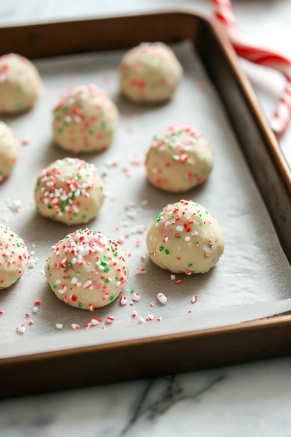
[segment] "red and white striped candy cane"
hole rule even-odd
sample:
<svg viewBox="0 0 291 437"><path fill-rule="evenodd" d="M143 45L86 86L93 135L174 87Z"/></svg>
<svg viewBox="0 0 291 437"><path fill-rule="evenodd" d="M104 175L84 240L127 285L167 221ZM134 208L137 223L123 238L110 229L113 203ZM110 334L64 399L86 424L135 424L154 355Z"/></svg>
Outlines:
<svg viewBox="0 0 291 437"><path fill-rule="evenodd" d="M223 25L227 32L234 49L239 56L248 60L253 63L263 66L269 67L280 72L286 77L287 83L283 95L280 100L276 111L271 122L271 127L278 135L282 135L286 131L291 119L291 60L272 51L259 47L257 47L250 43L245 36L241 33L236 20L232 5L230 0L212 0L215 16Z"/></svg>

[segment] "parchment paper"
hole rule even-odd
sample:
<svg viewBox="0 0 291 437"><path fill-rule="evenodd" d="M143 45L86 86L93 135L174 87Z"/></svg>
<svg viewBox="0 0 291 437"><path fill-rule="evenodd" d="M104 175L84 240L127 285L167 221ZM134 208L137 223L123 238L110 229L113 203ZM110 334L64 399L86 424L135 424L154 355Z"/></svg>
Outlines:
<svg viewBox="0 0 291 437"><path fill-rule="evenodd" d="M0 292L0 309L4 312L0 319L0 356L7 356L7 352L17 341L23 353L34 345L53 348L57 337L71 339L61 344L77 344L81 337L74 332L63 334L55 328L56 323L63 323L63 331L70 331L72 322L82 327L94 316L104 320L108 314L116 318L112 325L105 324L107 332L95 327L83 334L94 343L141 337L237 323L291 310L291 275L289 265L279 243L267 211L243 157L218 97L190 43L184 42L173 47L184 68L184 78L172 101L162 105L142 106L125 101L118 93L117 66L124 52L72 56L35 62L45 83L46 93L31 112L12 117L1 117L11 127L20 139L31 138L31 144L21 147L20 161L9 179L0 186L0 221L22 236L37 262L35 268L28 269L19 283ZM133 305L121 306L117 300L108 306L93 313L69 307L57 299L47 283L43 273L44 262L50 254L50 246L77 228L56 223L42 217L35 211L33 193L36 177L43 168L54 160L63 158L68 155L52 143L51 132L52 109L58 102L60 93L72 86L93 83L105 90L118 106L121 115L119 127L112 146L105 152L94 155L79 155L79 157L95 164L104 177L108 195L98 217L87 225L113 238L125 237L123 248L132 255L129 260L130 277L124 290L130 302L132 288L141 295L141 300ZM190 276L177 275L176 279L183 279L179 286L170 277L170 273L155 266L147 256L144 227L148 229L154 217L166 204L178 201L182 198L194 200L206 207L219 221L225 236L225 253L216 267L206 274ZM153 135L167 126L176 123L189 124L197 127L212 144L216 156L214 170L205 184L182 195L170 194L157 190L147 182L143 163L145 154ZM161 290L168 298L168 303L163 307L155 297ZM156 320L138 325L139 316L146 318L148 314L154 315ZM26 326L25 335L16 334L16 327L22 324ZM42 302L35 315L32 311L36 298ZM191 305L190 300L195 293L199 296L198 303ZM146 274L138 273L137 268L146 268ZM16 213L18 203L14 201L21 201L20 211ZM135 309L138 318L130 317ZM28 320L33 320L34 324L29 327ZM157 317L163 318L159 324Z"/></svg>

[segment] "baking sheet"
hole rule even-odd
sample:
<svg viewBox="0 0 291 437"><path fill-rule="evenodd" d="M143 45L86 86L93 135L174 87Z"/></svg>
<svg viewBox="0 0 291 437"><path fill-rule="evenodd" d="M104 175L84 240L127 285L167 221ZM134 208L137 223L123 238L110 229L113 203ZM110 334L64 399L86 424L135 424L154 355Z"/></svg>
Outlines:
<svg viewBox="0 0 291 437"><path fill-rule="evenodd" d="M164 334L237 323L262 317L291 309L291 276L290 267L281 248L270 219L217 96L189 42L183 42L173 47L184 68L184 78L174 98L164 105L140 106L124 100L118 93L117 66L124 52L72 56L35 62L45 83L46 93L31 112L13 117L2 117L14 130L20 139L31 138L31 144L22 147L20 160L13 174L0 188L0 221L22 236L37 262L35 268L28 269L19 283L0 293L0 310L4 311L0 319L0 356L5 356L6 346L22 342L24 347L34 339L36 344L42 343L35 338L41 335L44 344L55 344L57 336L64 336L55 327L56 323L63 323L63 331L70 331L71 324L79 324L82 329L94 317L102 318L108 333L98 327L91 328L96 334L86 332L93 343L152 335ZM33 193L36 177L43 168L54 160L64 158L67 154L53 145L51 134L52 108L57 104L60 94L71 86L94 83L107 92L117 105L121 114L119 127L112 146L106 151L97 155L78 155L82 159L94 163L104 178L108 196L99 214L88 226L114 238L124 237L124 250L131 254L129 261L130 277L124 290L130 302L132 288L142 296L139 302L122 306L117 301L93 313L69 307L55 297L44 277L43 268L51 246L76 228L53 222L40 216L34 209ZM225 236L225 253L216 267L206 274L190 276L177 275L175 279L183 279L179 286L170 277L170 273L155 266L147 256L144 228L148 228L156 215L167 204L181 199L192 199L206 207L218 219ZM213 173L205 184L182 195L164 193L156 189L147 182L143 163L152 135L173 123L189 124L197 127L212 144L216 158ZM164 307L156 299L157 293L163 291L169 301ZM25 335L16 334L16 327L22 324L26 326ZM106 325L105 320L107 315L116 317L112 325ZM36 299L41 301L37 314L32 312ZM190 302L194 293L199 296L198 302L192 306ZM155 315L154 321L146 323L147 314ZM81 337L72 332L70 344ZM144 318L144 324L138 325L139 316ZM138 268L144 268L147 273L140 274ZM137 318L131 317L133 310L137 311ZM28 320L33 320L34 324L29 327Z"/></svg>

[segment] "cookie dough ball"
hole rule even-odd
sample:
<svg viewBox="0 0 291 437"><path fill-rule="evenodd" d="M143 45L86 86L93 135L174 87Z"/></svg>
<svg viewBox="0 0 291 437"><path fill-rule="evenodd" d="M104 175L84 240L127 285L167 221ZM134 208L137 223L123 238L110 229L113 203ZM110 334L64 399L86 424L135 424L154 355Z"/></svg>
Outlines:
<svg viewBox="0 0 291 437"><path fill-rule="evenodd" d="M115 130L116 130L119 116L117 108L114 104L104 92L93 85L87 86L80 86L70 89L63 97L53 113L53 133L54 139L61 148L74 152L72 153L101 151L109 147L112 141Z"/></svg>
<svg viewBox="0 0 291 437"><path fill-rule="evenodd" d="M42 93L43 89L42 81L36 68L28 59L19 55L11 53L0 57L0 113L9 113L20 112L33 106L34 102L39 98Z"/></svg>
<svg viewBox="0 0 291 437"><path fill-rule="evenodd" d="M37 180L34 194L37 210L44 216L68 225L75 224L86 223L96 216L104 201L103 183L94 165L76 158L66 158L62 160L58 160L51 164L41 172Z"/></svg>
<svg viewBox="0 0 291 437"><path fill-rule="evenodd" d="M146 163L147 175L150 182L157 187L170 192L183 192L188 190L205 181L212 169L214 158L213 152L209 142L205 140L199 131L191 127L179 125L174 125L154 136L148 154L147 152Z"/></svg>
<svg viewBox="0 0 291 437"><path fill-rule="evenodd" d="M9 127L5 123L0 121L0 182L4 181L7 177L12 171L19 158L19 143L15 135Z"/></svg>
<svg viewBox="0 0 291 437"><path fill-rule="evenodd" d="M120 87L123 94L130 99L137 102L157 102L169 99L175 91L181 78L183 71L181 65L170 47L162 43L144 43L128 51L122 59L119 67Z"/></svg>
<svg viewBox="0 0 291 437"><path fill-rule="evenodd" d="M154 263L163 269L167 269L174 273L185 273L189 275L196 273L205 273L217 263L224 250L224 238L220 226L214 217L202 206L192 201L181 200L180 202L167 205L160 214L157 215L152 225L147 234L146 243L151 258Z"/></svg>
<svg viewBox="0 0 291 437"><path fill-rule="evenodd" d="M123 290L128 274L127 257L123 250L118 243L104 236L99 232L87 229L82 229L68 235L62 240L52 247L52 255L48 258L45 268L45 274L49 282L52 289L58 298L69 305L83 309L92 311L96 308L100 308L114 301Z"/></svg>
<svg viewBox="0 0 291 437"><path fill-rule="evenodd" d="M8 287L20 280L25 270L27 264L30 257L26 246L21 238L13 232L6 226L0 224L0 290Z"/></svg>

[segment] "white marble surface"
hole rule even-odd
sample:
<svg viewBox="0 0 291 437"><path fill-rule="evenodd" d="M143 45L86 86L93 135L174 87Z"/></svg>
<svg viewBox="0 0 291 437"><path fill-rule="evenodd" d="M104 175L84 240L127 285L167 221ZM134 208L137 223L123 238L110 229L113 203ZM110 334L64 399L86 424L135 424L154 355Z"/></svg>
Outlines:
<svg viewBox="0 0 291 437"><path fill-rule="evenodd" d="M50 437L67 435L71 437L82 435L116 437L121 436L136 437L151 436L172 437L176 436L253 437L265 436L291 437L291 357L278 360L167 377L154 380L131 382L68 392L4 401L0 403L0 437L12 437L41 436ZM1 25L103 15L109 15L169 7L192 7L210 14L210 3L203 0L174 2L170 0L129 0L123 3L118 0L84 0L80 1L74 0L59 2L59 0L1 0L0 7ZM238 18L242 29L250 36L291 56L290 36L291 0L269 0L243 1L236 0L235 4ZM268 81L258 80L256 72L254 82L268 117L273 110L280 85L270 88ZM291 155L291 129L282 142L282 147L289 160Z"/></svg>

